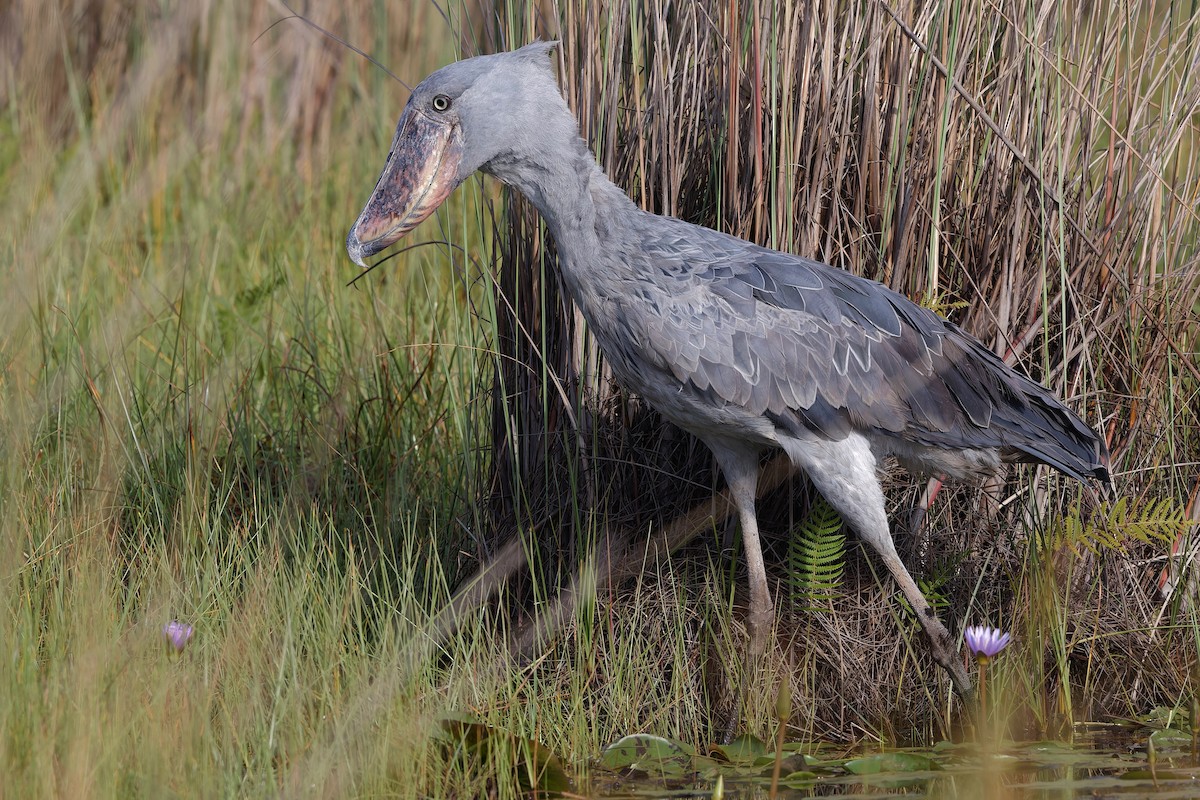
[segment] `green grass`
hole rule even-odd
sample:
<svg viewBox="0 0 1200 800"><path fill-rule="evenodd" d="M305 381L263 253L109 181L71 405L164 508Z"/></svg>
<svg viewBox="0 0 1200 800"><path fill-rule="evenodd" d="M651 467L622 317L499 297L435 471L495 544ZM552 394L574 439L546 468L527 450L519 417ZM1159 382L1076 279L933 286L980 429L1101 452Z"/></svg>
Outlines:
<svg viewBox="0 0 1200 800"><path fill-rule="evenodd" d="M472 180L409 241L425 242L358 281L341 243L376 177L406 92L377 70L293 22L265 32L276 12L269 5L192 2L181 8L93 3L80 20L30 2L18 6L19 62L0 52L0 583L0 773L11 796L516 795L525 739L539 739L582 775L601 748L629 731L650 731L702 746L724 720L721 693L742 641L736 573L705 543L615 589L585 579L563 635L528 664L514 662L505 643L535 596L550 602L553 586L518 583L465 614L448 634L439 615L457 587L514 532L585 545L610 529L664 530L689 495L630 511L619 483L653 435L635 431L614 457L592 428L599 466L551 457L525 437L526 409L493 394L512 375L531 375L537 414L557 410L556 379L581 408L601 382L562 382L554 360L515 363L501 341L504 307L495 295L495 253L514 245L493 184ZM1061 63L1028 65L1079 110L1059 71L1078 82L1088 57L1100 62L1097 107L1127 112L1138 155L1119 185L1140 195L1106 200L1101 180L1054 171L1064 163L1103 164L1111 134L1083 132L1078 117L1047 106L1019 142L1050 160L1055 191L1077 203L1094 238L1106 216L1118 233L1071 283L1099 287L1098 270L1120 267L1119 290L1095 289L1097 333L1059 317L1055 293L1079 248L1066 219L1049 214L1035 233L1004 216L1020 262L1003 283L1004 257L969 240L996 208L986 129L948 104L926 114L939 79L926 63L894 123L909 134L876 144L889 161L869 167L861 209L841 200L859 145L835 126L860 91L855 69L880 63L864 44L883 19L842 18L860 58L821 60L822 39L805 56L837 90L826 108L805 103L814 81L774 49L766 60L765 162L755 165L751 140L704 139L699 85L672 88L647 10L637 5L587 30L583 15L541 31L566 39L568 86L584 85L580 64L603 64L614 85L581 96L587 131L616 178L645 204L862 268L920 296L969 297L966 262L987 264L968 324L999 317L1035 372L1104 413L1134 516L1186 506L1197 455L1195 349L1194 122L1184 107L1196 83L1181 67L1194 22L1177 23L1161 53L1138 62L1143 43L1107 38L1081 55L1063 44ZM977 495L962 491L934 513L934 524L955 532L955 613L1012 627L1021 641L995 676L1011 698L1011 729L1059 732L1064 717L1141 710L1186 696L1197 649L1189 606L1164 607L1145 586L1163 542L1129 535L1090 549L1067 493L1015 491L995 535L961 522ZM895 593L856 552L826 613L781 620L780 640L754 685L788 676L795 688L794 739L934 739L952 730L946 697ZM412 82L456 55L453 43L498 33L454 5L452 32L429 5L374 2L312 14ZM443 746L441 719L464 714L516 735L519 746L472 767ZM956 196L921 182L915 223L897 225L896 188L919 140L929 176L963 170ZM175 617L196 625L195 639L179 658L166 654L160 626ZM530 323L537 355L576 344L570 329ZM1001 99L1014 78L989 61L970 90ZM775 692L751 692L747 727L770 732ZM515 39L534 16L530 6L500 3L506 32ZM777 14L761 34L766 42L790 42L800 22ZM710 39L689 43L691 64L710 64L720 48ZM496 519L502 481L513 481L515 519ZM963 7L946 45L981 29ZM1134 169L1167 141L1156 167L1163 184ZM1136 92L1106 76L1148 69ZM665 473L706 457L693 452L653 466ZM692 493L706 502L714 481L686 474ZM789 496L772 513L789 530L795 504ZM547 291L535 264L519 290ZM686 155L663 149L661 136L689 143ZM727 146L745 155L738 171L722 161ZM918 255L940 251L945 261L938 272ZM524 310L558 308L544 293ZM724 71L693 70L722 86ZM1022 302L1001 308L1006 285ZM1090 22L1112 38L1113 20Z"/></svg>
<svg viewBox="0 0 1200 800"><path fill-rule="evenodd" d="M429 246L349 289L354 272L339 248L361 186L369 186L376 159L360 155L384 150L396 103L367 103L365 89L395 91L362 69L325 112L358 126L314 159L310 179L297 173L303 146L283 123L246 112L249 130L212 125L199 96L172 98L173 78L189 79L188 57L214 59L195 79L219 82L220 41L178 55L134 29L135 55L120 86L149 84L149 96L130 113L101 101L71 108L90 80L63 52L46 54L46 69L64 74L66 95L42 117L31 86L4 121L19 147L4 151L3 420L3 552L5 684L0 705L6 784L17 795L125 796L274 794L292 781L322 780L322 773L292 775L306 751L336 734L339 717L373 681L397 675L401 645L445 596L447 555L460 543L450 513L460 509L472 431L469 400L479 375L476 325L461 301L470 271L452 269L445 250ZM390 735L356 738L333 752L358 753L371 741L389 747L365 774L381 785L437 786L437 760L427 757L433 718L452 702L433 694L436 674L415 673L361 723ZM250 35L225 44L228 58L257 53L309 63L313 42L292 26L252 46ZM181 659L166 659L159 628L175 616L196 624L196 640ZM463 230L465 196L441 214L452 239L475 249L475 235ZM211 8L204 19L227 36L238 12ZM232 102L243 65L217 91L215 105ZM183 10L158 21L168 27L186 22ZM429 65L453 54L424 53ZM271 91L286 87L267 73Z"/></svg>
<svg viewBox="0 0 1200 800"><path fill-rule="evenodd" d="M646 727L702 738L709 719L695 692L661 683L661 651L635 647L649 627L675 650L689 626L667 623L693 613L672 594L645 593L645 608L622 609L619 627L588 605L593 642L534 669L510 669L495 611L475 613L440 647L427 636L434 614L477 560L478 526L486 519L473 476L487 457L487 281L476 260L489 251L479 181L467 185L416 238L454 243L416 248L358 282L341 244L381 161L404 91L292 25L253 40L270 18L214 5L136 20L125 73L106 76L76 63L86 44L46 53L40 70L25 66L0 153L4 258L0 429L7 458L0 467L4 666L0 702L0 760L13 796L295 795L320 786L332 792L477 795L490 785L504 797L516 790L493 766L466 772L438 744L443 716L464 713L545 743L582 765L612 731ZM290 126L285 99L321 72L322 58L340 64L336 91L300 113L318 117L311 143ZM418 53L392 45L391 65L413 79L455 55L441 35L441 49ZM200 17L212 37L180 53L146 36L147 27L181 28ZM195 624L196 637L180 658L167 657L160 627L175 617ZM612 707L599 709L587 690L601 662L605 680L620 679ZM344 18L364 47L377 6ZM258 69L270 92L266 99L241 96ZM109 96L130 85L145 91L134 108ZM52 14L46 44L71 26ZM57 77L61 95L42 97Z"/></svg>

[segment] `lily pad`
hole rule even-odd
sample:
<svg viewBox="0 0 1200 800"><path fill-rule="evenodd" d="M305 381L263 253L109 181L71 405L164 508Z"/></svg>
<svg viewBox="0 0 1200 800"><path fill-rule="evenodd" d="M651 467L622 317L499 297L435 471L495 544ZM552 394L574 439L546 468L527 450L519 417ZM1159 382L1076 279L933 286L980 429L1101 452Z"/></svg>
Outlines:
<svg viewBox="0 0 1200 800"><path fill-rule="evenodd" d="M780 765L780 775L786 775L793 774L807 769L807 761L803 753L792 753L783 755ZM756 759L753 765L762 769L764 774L773 775L777 754L769 753Z"/></svg>
<svg viewBox="0 0 1200 800"><path fill-rule="evenodd" d="M791 789L806 789L814 787L822 776L812 772L802 770L791 773L781 777L780 784Z"/></svg>
<svg viewBox="0 0 1200 800"><path fill-rule="evenodd" d="M749 764L768 753L767 746L756 737L748 735L742 735L735 738L728 744L710 746L709 754L733 763Z"/></svg>
<svg viewBox="0 0 1200 800"><path fill-rule="evenodd" d="M649 734L633 734L624 737L605 748L600 757L600 765L614 771L628 770L666 776L679 776L693 771L692 754L682 744L666 738Z"/></svg>
<svg viewBox="0 0 1200 800"><path fill-rule="evenodd" d="M1153 731L1149 738L1156 748L1162 750L1190 750L1192 743L1192 738L1190 734L1177 729L1168 728Z"/></svg>
<svg viewBox="0 0 1200 800"><path fill-rule="evenodd" d="M923 772L940 770L941 768L934 760L922 755L911 753L896 752L894 753L882 753L849 760L844 765L849 772L858 775L873 775L881 773L912 772Z"/></svg>

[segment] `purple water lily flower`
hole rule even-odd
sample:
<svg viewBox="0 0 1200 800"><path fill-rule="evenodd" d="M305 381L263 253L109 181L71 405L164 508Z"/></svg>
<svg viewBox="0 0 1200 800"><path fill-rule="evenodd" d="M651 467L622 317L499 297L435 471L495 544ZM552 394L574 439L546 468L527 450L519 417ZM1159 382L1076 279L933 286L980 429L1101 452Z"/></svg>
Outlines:
<svg viewBox="0 0 1200 800"><path fill-rule="evenodd" d="M186 647L193 635L194 631L193 626L176 620L172 620L163 626L162 631L167 644L176 654L181 653Z"/></svg>
<svg viewBox="0 0 1200 800"><path fill-rule="evenodd" d="M994 657L1009 644L1011 639L1010 634L999 629L985 626L973 626L967 628L964 635L966 645L977 658L984 659L989 659Z"/></svg>

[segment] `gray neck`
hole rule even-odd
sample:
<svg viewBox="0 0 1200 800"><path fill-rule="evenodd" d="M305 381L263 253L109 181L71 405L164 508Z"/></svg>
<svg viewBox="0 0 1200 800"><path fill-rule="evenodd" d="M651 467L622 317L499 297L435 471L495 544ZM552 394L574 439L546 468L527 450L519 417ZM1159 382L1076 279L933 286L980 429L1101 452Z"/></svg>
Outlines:
<svg viewBox="0 0 1200 800"><path fill-rule="evenodd" d="M488 164L486 170L507 184L519 190L536 208L547 224L560 252L564 273L573 273L594 261L602 239L620 236L636 207L623 191L609 181L580 137L576 134L567 142L542 141L536 154L499 157ZM578 300L578 286L571 286L572 292ZM573 283L576 275L567 274L568 282Z"/></svg>

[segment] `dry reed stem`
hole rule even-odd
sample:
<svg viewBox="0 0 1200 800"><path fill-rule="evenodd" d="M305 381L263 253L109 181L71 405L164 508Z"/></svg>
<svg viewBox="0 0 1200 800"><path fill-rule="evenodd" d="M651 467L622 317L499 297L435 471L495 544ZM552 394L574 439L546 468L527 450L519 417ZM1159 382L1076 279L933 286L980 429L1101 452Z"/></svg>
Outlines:
<svg viewBox="0 0 1200 800"><path fill-rule="evenodd" d="M1097 7L1079 14L1001 2L990 5L814 2L797 9L777 2L711 2L678 4L669 19L657 3L616 2L607 17L568 3L544 28L506 29L495 38L515 42L552 34L563 39L563 88L605 170L642 205L881 279L992 343L998 354L1061 394L1107 436L1121 491L1146 498L1184 487L1187 463L1200 460L1200 420L1171 396L1200 397L1200 370L1194 362L1200 266L1186 231L1200 230L1195 210L1200 142L1192 123L1198 88L1185 77L1200 54L1197 20L1152 13L1132 27L1128 9ZM637 529L637 520L654 519L658 530L687 514L712 469L707 453L659 427L635 399L621 399L591 354L570 361L564 382L587 389L571 400L588 442L586 457L572 454L567 431L547 427L546 392L534 381L496 395L515 440L542 442L541 457L510 460L500 439L494 486L522 486L537 502L516 515L584 536L594 515L632 521L600 525L600 530ZM522 288L545 298L556 291L552 248L528 245L537 228L528 208L515 204L502 269L543 278ZM1038 484L1032 492L1011 479L1001 492L995 525L1012 529L1065 512L1071 494ZM515 363L563 364L560 352L582 352L587 334L572 308L569 323L542 319L533 324L545 346L505 352ZM966 552L978 520L946 503L933 516L947 552ZM588 486L602 487L581 504L570 489L547 464L586 464ZM1154 615L1115 602L1111 588L1100 602L1135 630ZM976 596L962 577L951 607L1006 602L998 596ZM546 625L553 630L568 616L569 598L550 612ZM592 474L609 463L624 464L620 478ZM1021 547L1005 546L1007 569L1016 570ZM565 545L560 535L542 542L548 552ZM679 470L676 484L663 479L663 465ZM602 572L610 556L597 554L592 573ZM1170 478L1165 484L1147 479L1157 469ZM1005 571L1000 561L985 566L990 575ZM766 511L788 500L766 498Z"/></svg>

